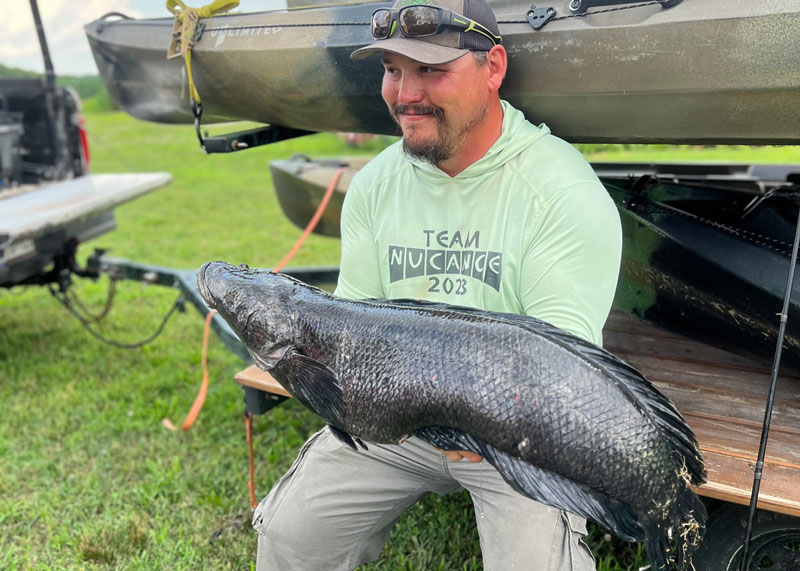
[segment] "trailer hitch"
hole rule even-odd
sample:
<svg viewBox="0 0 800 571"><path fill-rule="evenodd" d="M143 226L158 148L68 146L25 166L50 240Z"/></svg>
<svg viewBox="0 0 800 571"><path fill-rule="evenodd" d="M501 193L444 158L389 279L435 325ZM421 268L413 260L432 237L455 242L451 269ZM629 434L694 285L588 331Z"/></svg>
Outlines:
<svg viewBox="0 0 800 571"><path fill-rule="evenodd" d="M569 10L575 14L582 14L589 8L597 6L615 5L626 4L630 4L631 0L571 0L569 4ZM662 8L670 8L680 3L683 0L655 0L662 5Z"/></svg>

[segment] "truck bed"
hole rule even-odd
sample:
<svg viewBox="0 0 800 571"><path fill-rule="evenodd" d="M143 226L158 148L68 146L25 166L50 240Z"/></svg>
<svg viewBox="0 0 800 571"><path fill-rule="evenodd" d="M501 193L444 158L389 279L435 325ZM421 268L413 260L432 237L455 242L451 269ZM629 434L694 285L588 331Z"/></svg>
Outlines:
<svg viewBox="0 0 800 571"><path fill-rule="evenodd" d="M753 480L753 470L757 455L770 381L771 365L742 355L722 350L658 328L619 312L613 312L604 329L604 344L607 349L639 370L674 402L696 434L706 463L709 482L697 490L700 495L740 504L749 504ZM763 509L800 517L800 378L789 373L779 377L758 504Z"/></svg>

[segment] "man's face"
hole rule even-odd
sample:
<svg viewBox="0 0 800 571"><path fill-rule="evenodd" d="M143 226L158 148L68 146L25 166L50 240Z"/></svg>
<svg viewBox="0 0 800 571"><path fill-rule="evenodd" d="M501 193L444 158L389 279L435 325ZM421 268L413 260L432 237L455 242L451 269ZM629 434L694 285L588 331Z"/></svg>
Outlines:
<svg viewBox="0 0 800 571"><path fill-rule="evenodd" d="M404 149L408 154L427 161L435 165L452 157L469 143L470 137L486 118L490 101L485 66L478 66L471 53L456 60L440 65L424 64L396 54L385 52L382 59L385 70L382 85L382 95L393 118L401 128L404 139Z"/></svg>

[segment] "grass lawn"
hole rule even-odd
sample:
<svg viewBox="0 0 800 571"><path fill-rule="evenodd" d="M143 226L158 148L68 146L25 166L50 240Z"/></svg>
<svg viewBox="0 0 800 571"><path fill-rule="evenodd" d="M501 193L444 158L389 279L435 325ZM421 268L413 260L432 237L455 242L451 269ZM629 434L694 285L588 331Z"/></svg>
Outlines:
<svg viewBox="0 0 800 571"><path fill-rule="evenodd" d="M195 426L187 433L168 433L160 423L165 416L179 422L190 406L200 380L202 320L192 307L174 316L160 338L138 350L120 350L98 343L41 287L0 292L0 568L250 569L255 559L256 541L250 526L242 394L232 377L244 365L212 337L210 350L211 384L205 408ZM322 134L228 156L205 156L199 149L191 126L162 126L139 122L119 112L88 113L93 172L169 171L175 179L169 186L117 209L118 230L81 248L81 261L95 245L110 248L110 255L152 264L193 269L216 258L257 267L275 265L301 232L283 218L271 188L267 162L302 152L312 156L374 154L382 143L354 150L334 135ZM463 495L427 499L408 512L395 529L379 561L363 569L480 569L480 554L471 505ZM289 402L256 421L257 491L261 496L288 467L305 438L323 424L295 402ZM141 339L154 330L177 296L174 290L123 282L118 285L114 308L99 328L103 334L125 342ZM590 160L730 160L760 162L800 162L799 148L688 148L654 147L620 149L591 147ZM646 563L638 547L614 541L596 528L590 538L602 571L636 569ZM338 265L339 240L311 237L292 265ZM101 309L108 284L104 278L97 283L79 282L74 289L88 307Z"/></svg>

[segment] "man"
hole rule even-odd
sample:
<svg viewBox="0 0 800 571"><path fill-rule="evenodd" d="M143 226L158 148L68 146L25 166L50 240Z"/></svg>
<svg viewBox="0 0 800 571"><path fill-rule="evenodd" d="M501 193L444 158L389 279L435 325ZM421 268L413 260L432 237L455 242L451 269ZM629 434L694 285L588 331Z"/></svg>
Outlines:
<svg viewBox="0 0 800 571"><path fill-rule="evenodd" d="M442 0L438 6L399 2L393 8L375 11L371 27L376 42L352 53L353 60L379 53L385 70L381 93L404 138L383 152L352 180L342 214L342 260L337 295L352 298L416 298L535 316L598 344L616 285L621 249L621 231L616 209L589 165L574 148L553 136L545 126L536 127L497 95L508 64L494 15L484 0ZM258 569L278 570L345 570L376 558L397 517L427 492L446 494L468 489L474 500L485 568L491 570L526 569L538 571L594 569L593 558L582 540L586 528L583 519L532 501L511 490L494 468L471 452L442 452L413 437L398 445L368 444L369 450L353 451L324 429L307 441L294 465L256 509L253 525L259 533Z"/></svg>

